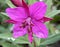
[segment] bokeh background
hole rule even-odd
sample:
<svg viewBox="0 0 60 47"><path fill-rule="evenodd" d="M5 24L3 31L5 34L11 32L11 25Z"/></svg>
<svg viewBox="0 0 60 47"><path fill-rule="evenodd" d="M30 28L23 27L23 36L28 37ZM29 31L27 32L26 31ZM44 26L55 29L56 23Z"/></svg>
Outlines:
<svg viewBox="0 0 60 47"><path fill-rule="evenodd" d="M48 8L46 14L47 17L53 18L53 20L49 22L44 23L47 25L47 26L49 30L49 37L46 39L39 39L35 37L35 42L36 40L37 47L60 47L60 0L44 0L45 2L48 6ZM13 25L5 22L5 20L8 20L9 18L7 14L5 13L5 9L9 7L16 7L9 1L11 0L0 0L0 47L30 47L28 46L32 47L27 38L27 35L19 38L15 39L12 37L12 33ZM27 3L30 4L34 3L36 1L40 1L38 0L33 0L35 1L30 0L26 0Z"/></svg>

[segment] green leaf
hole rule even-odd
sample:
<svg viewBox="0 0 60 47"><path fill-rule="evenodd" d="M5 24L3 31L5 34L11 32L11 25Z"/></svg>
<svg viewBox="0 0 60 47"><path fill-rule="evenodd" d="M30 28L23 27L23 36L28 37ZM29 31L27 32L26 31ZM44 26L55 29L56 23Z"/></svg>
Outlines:
<svg viewBox="0 0 60 47"><path fill-rule="evenodd" d="M55 27L60 30L60 24Z"/></svg>
<svg viewBox="0 0 60 47"><path fill-rule="evenodd" d="M7 3L9 7L14 8L15 7L11 2L10 0L6 0L6 4Z"/></svg>
<svg viewBox="0 0 60 47"><path fill-rule="evenodd" d="M48 14L51 10L52 2L52 0L48 0L46 1L47 7L47 12Z"/></svg>
<svg viewBox="0 0 60 47"><path fill-rule="evenodd" d="M49 23L47 25L49 29L49 34L55 34L55 29L53 25Z"/></svg>
<svg viewBox="0 0 60 47"><path fill-rule="evenodd" d="M13 35L9 32L5 32L7 33L1 33L0 36L1 39L7 39L13 37L10 35Z"/></svg>
<svg viewBox="0 0 60 47"><path fill-rule="evenodd" d="M3 42L0 44L4 47L22 47L22 46L15 44L6 42Z"/></svg>
<svg viewBox="0 0 60 47"><path fill-rule="evenodd" d="M28 0L25 1L28 3Z"/></svg>
<svg viewBox="0 0 60 47"><path fill-rule="evenodd" d="M2 33L6 31L6 29L2 26L0 26L0 33Z"/></svg>
<svg viewBox="0 0 60 47"><path fill-rule="evenodd" d="M22 47L22 45L19 45L15 43L13 43L4 39L0 39L0 45L3 47Z"/></svg>
<svg viewBox="0 0 60 47"><path fill-rule="evenodd" d="M38 47L47 47L45 45L41 45Z"/></svg>
<svg viewBox="0 0 60 47"><path fill-rule="evenodd" d="M40 46L40 40L42 39L35 37L37 36L34 36L34 40L31 45L30 43L29 45L30 47L34 47L35 45L34 44L36 43L36 47Z"/></svg>
<svg viewBox="0 0 60 47"><path fill-rule="evenodd" d="M40 44L40 38L38 38L34 37L36 44L38 47Z"/></svg>
<svg viewBox="0 0 60 47"><path fill-rule="evenodd" d="M4 1L5 0L1 0L0 3L3 3Z"/></svg>
<svg viewBox="0 0 60 47"><path fill-rule="evenodd" d="M37 1L35 0L28 0L28 4L32 4Z"/></svg>
<svg viewBox="0 0 60 47"><path fill-rule="evenodd" d="M2 14L8 17L8 15L4 12L0 12L0 14Z"/></svg>
<svg viewBox="0 0 60 47"><path fill-rule="evenodd" d="M60 13L60 10L54 10L46 15L49 17L53 17L58 14Z"/></svg>
<svg viewBox="0 0 60 47"><path fill-rule="evenodd" d="M55 34L48 37L50 38L47 38L43 43L42 41L41 45L46 45L54 43L58 41L59 39L60 41L60 32L59 34Z"/></svg>
<svg viewBox="0 0 60 47"><path fill-rule="evenodd" d="M28 35L17 38L14 42L16 43L25 44L29 44L28 37L26 36Z"/></svg>

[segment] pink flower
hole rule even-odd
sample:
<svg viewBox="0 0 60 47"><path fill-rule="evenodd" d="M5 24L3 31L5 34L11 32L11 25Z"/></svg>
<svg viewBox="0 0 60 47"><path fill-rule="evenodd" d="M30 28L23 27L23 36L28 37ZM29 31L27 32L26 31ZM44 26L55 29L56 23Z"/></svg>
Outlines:
<svg viewBox="0 0 60 47"><path fill-rule="evenodd" d="M48 36L48 30L45 24L44 23L44 22L52 20L49 18L45 17L46 9L47 9L47 5L43 2L37 2L33 4L30 6L29 6L22 0L23 6L23 7L9 8L6 9L7 14L8 14L11 19L12 20L8 20L9 23L13 23L14 24L13 35L14 38L17 38L26 34L28 34L28 38L31 43L33 40L33 34L34 34L39 38L47 38Z"/></svg>

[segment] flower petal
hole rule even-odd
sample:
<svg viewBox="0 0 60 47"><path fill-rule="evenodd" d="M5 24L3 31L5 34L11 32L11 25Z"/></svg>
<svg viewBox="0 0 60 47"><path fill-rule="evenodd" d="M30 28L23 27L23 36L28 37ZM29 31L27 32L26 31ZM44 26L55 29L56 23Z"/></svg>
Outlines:
<svg viewBox="0 0 60 47"><path fill-rule="evenodd" d="M41 19L39 20L43 22L43 23L49 21L54 20L52 18L44 17Z"/></svg>
<svg viewBox="0 0 60 47"><path fill-rule="evenodd" d="M13 33L13 37L16 38L20 37L26 34L27 33L27 29L25 28L20 28L16 23L14 26Z"/></svg>
<svg viewBox="0 0 60 47"><path fill-rule="evenodd" d="M28 35L29 42L32 43L33 39L33 35L32 32L29 32Z"/></svg>
<svg viewBox="0 0 60 47"><path fill-rule="evenodd" d="M29 8L27 3L24 2L24 0L22 0L22 4L28 16L30 16Z"/></svg>
<svg viewBox="0 0 60 47"><path fill-rule="evenodd" d="M19 7L15 8L7 8L6 11L8 15L12 20L19 21L25 20L26 17L27 19L27 16L24 9L25 8Z"/></svg>
<svg viewBox="0 0 60 47"><path fill-rule="evenodd" d="M40 1L42 2L37 2L32 5L31 5L29 9L30 9L30 12L31 16L38 20L39 19L43 18L44 17L46 12L47 6L44 2Z"/></svg>
<svg viewBox="0 0 60 47"><path fill-rule="evenodd" d="M33 39L33 35L32 28L31 26L27 26L28 34L28 38L30 43L32 43Z"/></svg>
<svg viewBox="0 0 60 47"><path fill-rule="evenodd" d="M9 19L11 20L6 20L5 22L13 24L16 24L17 22L13 20Z"/></svg>
<svg viewBox="0 0 60 47"><path fill-rule="evenodd" d="M42 38L47 38L48 34L48 30L46 26L47 25L42 24L44 23L38 22L35 21L34 23L34 27L33 25L32 29L34 33L34 35L35 33L37 37Z"/></svg>

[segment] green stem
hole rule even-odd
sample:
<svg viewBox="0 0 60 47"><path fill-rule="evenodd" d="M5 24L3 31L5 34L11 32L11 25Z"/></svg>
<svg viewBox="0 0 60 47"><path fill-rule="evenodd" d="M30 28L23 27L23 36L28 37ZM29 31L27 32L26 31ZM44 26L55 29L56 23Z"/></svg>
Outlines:
<svg viewBox="0 0 60 47"><path fill-rule="evenodd" d="M29 47L37 47L36 44L35 40L34 39L32 43L30 43Z"/></svg>
<svg viewBox="0 0 60 47"><path fill-rule="evenodd" d="M34 45L34 47L36 47L36 43L34 39L33 41Z"/></svg>

